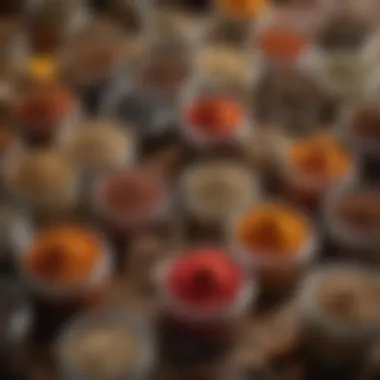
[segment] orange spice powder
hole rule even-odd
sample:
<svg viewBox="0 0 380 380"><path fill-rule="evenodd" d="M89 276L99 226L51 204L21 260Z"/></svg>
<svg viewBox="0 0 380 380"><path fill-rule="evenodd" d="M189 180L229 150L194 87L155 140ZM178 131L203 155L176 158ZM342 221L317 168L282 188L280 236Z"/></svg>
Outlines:
<svg viewBox="0 0 380 380"><path fill-rule="evenodd" d="M258 47L265 56L276 61L291 62L296 62L300 55L308 45L308 41L306 37L301 34L291 30L285 29L271 29L273 30L268 30L261 33L258 38Z"/></svg>
<svg viewBox="0 0 380 380"><path fill-rule="evenodd" d="M222 10L228 15L234 18L239 19L248 19L256 16L268 9L268 0L219 0L219 5Z"/></svg>
<svg viewBox="0 0 380 380"><path fill-rule="evenodd" d="M269 203L260 205L245 215L240 221L237 228L237 236L239 240L245 247L254 252L274 256L293 256L298 254L310 236L310 228L306 221L290 208L283 206Z"/></svg>
<svg viewBox="0 0 380 380"><path fill-rule="evenodd" d="M84 280L92 271L101 258L102 252L102 243L100 237L93 231L84 227L70 226L60 226L46 229L36 239L29 248L25 260L23 264L26 271L34 277L46 282L59 285L70 285Z"/></svg>
<svg viewBox="0 0 380 380"><path fill-rule="evenodd" d="M217 137L230 135L238 127L239 127L243 120L243 112L239 104L234 100L218 97L209 97L205 98L202 98L194 102L187 111L187 119L188 123L199 131Z"/></svg>
<svg viewBox="0 0 380 380"><path fill-rule="evenodd" d="M334 179L338 179L345 175L350 169L352 165L352 159L342 146L335 140L331 134L325 133L319 133L315 135L298 141L291 146L289 153L289 157L291 164L301 172L314 177L323 182L329 181Z"/></svg>

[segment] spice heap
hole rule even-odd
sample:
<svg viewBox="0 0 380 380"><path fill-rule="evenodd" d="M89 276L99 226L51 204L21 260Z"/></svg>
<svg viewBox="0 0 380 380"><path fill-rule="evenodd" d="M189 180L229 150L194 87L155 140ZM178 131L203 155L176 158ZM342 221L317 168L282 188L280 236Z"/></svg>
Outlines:
<svg viewBox="0 0 380 380"><path fill-rule="evenodd" d="M219 0L219 5L222 10L226 13L226 15L234 19L241 20L248 20L254 17L259 15L268 9L268 0Z"/></svg>
<svg viewBox="0 0 380 380"><path fill-rule="evenodd" d="M357 327L377 324L380 319L380 310L379 306L380 294L380 288L375 279L353 268L331 273L325 275L323 281L318 284L317 295L317 302L319 306L328 317L334 319L337 323L342 322L343 324Z"/></svg>
<svg viewBox="0 0 380 380"><path fill-rule="evenodd" d="M115 168L129 163L134 154L134 141L133 136L129 130L124 131L119 125L107 120L98 119L94 120L89 120L83 127L69 133L66 139L63 143L64 150L69 158L77 165L85 170L94 170L96 171L111 168Z"/></svg>
<svg viewBox="0 0 380 380"><path fill-rule="evenodd" d="M91 376L96 379L101 378L107 379L110 378L116 378L128 372L129 368L133 365L137 359L139 350L139 343L132 332L125 328L117 326L100 326L77 334L72 340L70 347L67 347L69 365L75 371Z"/></svg>
<svg viewBox="0 0 380 380"><path fill-rule="evenodd" d="M108 176L101 182L98 190L97 199L100 208L107 214L111 216L111 219L115 219L122 223L123 221L144 219L148 217L154 216L163 202L166 192L162 182L149 172L139 171L123 171Z"/></svg>
<svg viewBox="0 0 380 380"><path fill-rule="evenodd" d="M46 129L56 128L57 124L65 120L74 106L74 101L70 92L54 83L45 83L33 86L28 90L15 106L14 113L14 118L22 125L26 128L32 130L36 133L41 133L46 132Z"/></svg>
<svg viewBox="0 0 380 380"><path fill-rule="evenodd" d="M22 264L24 271L32 278L45 284L62 285L76 285L84 281L87 281L96 268L97 264L102 260L103 252L103 245L98 235L90 229L74 226L59 226L57 227L50 227L38 235L27 250L24 260Z"/></svg>
<svg viewBox="0 0 380 380"><path fill-rule="evenodd" d="M345 176L351 168L352 162L350 155L345 150L330 134L318 133L294 143L289 152L289 159L292 166L298 171L304 175L317 179L322 183L327 183L333 180L339 179Z"/></svg>
<svg viewBox="0 0 380 380"><path fill-rule="evenodd" d="M311 231L307 221L300 215L289 207L268 203L259 205L240 219L237 225L235 233L239 242L247 249L258 254L276 258L297 256L309 241L311 235Z"/></svg>
<svg viewBox="0 0 380 380"><path fill-rule="evenodd" d="M197 308L204 308L207 310L216 310L228 304L234 300L239 289L242 284L242 275L241 271L234 261L229 256L218 250L204 250L200 249L193 252L189 252L173 266L166 280L172 296L179 299L186 305Z"/></svg>
<svg viewBox="0 0 380 380"><path fill-rule="evenodd" d="M194 101L190 106L186 113L186 119L192 129L196 131L211 137L220 138L227 137L233 134L236 130L244 121L243 111L237 102L228 98L216 97L206 97Z"/></svg>
<svg viewBox="0 0 380 380"><path fill-rule="evenodd" d="M32 203L48 201L53 199L57 207L61 200L66 198L67 191L71 192L75 179L75 172L71 166L64 157L57 152L46 150L36 150L22 153L13 160L12 159L5 175L5 182L10 189L23 198L33 199Z"/></svg>
<svg viewBox="0 0 380 380"><path fill-rule="evenodd" d="M253 181L249 171L245 168L233 163L224 163L216 162L198 166L185 177L184 186L185 196L189 204L189 208L199 214L224 219L252 202L255 197L255 191Z"/></svg>
<svg viewBox="0 0 380 380"><path fill-rule="evenodd" d="M276 62L294 63L298 60L303 52L308 48L309 44L308 38L300 32L294 30L277 27L275 28L261 31L258 35L257 40L258 49L268 60Z"/></svg>

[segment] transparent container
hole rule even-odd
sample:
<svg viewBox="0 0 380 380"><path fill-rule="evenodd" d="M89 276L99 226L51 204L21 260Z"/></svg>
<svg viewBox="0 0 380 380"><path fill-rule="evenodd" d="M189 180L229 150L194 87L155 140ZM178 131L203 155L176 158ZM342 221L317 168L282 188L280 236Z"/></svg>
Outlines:
<svg viewBox="0 0 380 380"><path fill-rule="evenodd" d="M238 210L243 210L259 198L259 185L255 173L251 172L249 168L233 161L223 160L217 160L206 163L201 163L190 167L182 174L180 180L180 190L184 207L184 211L186 220L185 224L189 226L189 233L192 237L197 236L204 239L211 239L223 240L225 228L225 221L231 218Z"/></svg>
<svg viewBox="0 0 380 380"><path fill-rule="evenodd" d="M197 75L204 77L208 81L212 81L224 83L246 98L250 96L252 89L255 89L263 71L262 62L258 54L244 47L242 48L234 42L233 38L226 29L224 25L216 22L211 25L198 49L194 53L196 57L195 68Z"/></svg>
<svg viewBox="0 0 380 380"><path fill-rule="evenodd" d="M234 347L234 340L236 336L236 327L251 306L255 302L257 290L254 282L245 275L244 270L239 268L233 261L229 264L223 262L223 250L213 249L217 252L215 259L211 259L211 263L207 263L208 249L203 247L194 250L194 256L179 255L161 262L157 267L154 273L161 312L161 330L163 349L178 363L197 363L217 357ZM223 291L227 291L222 282L226 279L222 276L234 275L235 270L239 271L238 285L234 291L233 296L222 302L217 302L211 307L207 306L207 294L204 299L205 303L190 302L177 294L169 278L182 266L181 261L190 259L197 260L199 255L203 257L199 259L201 264L192 264L187 269L193 273L182 278L182 282L193 281L193 286L199 287L199 292L203 288L206 293L210 290L209 275L216 281L213 286L222 286ZM224 271L222 275L213 269L213 265L219 265Z"/></svg>
<svg viewBox="0 0 380 380"><path fill-rule="evenodd" d="M150 322L144 316L132 313L127 309L101 309L91 313L80 315L65 327L56 344L56 357L60 379L65 380L110 379L114 380L125 379L141 380L149 378L155 363L155 339ZM77 355L73 356L74 350L78 350ZM115 343L120 350L115 351ZM119 338L125 335L124 342ZM119 337L115 335L119 331ZM82 364L80 361L82 354Z"/></svg>
<svg viewBox="0 0 380 380"><path fill-rule="evenodd" d="M279 126L288 137L298 137L306 135L320 128L322 112L324 106L329 100L310 75L303 69L299 67L287 67L267 67L263 72L255 91L254 95L253 106L257 114L272 123Z"/></svg>
<svg viewBox="0 0 380 380"><path fill-rule="evenodd" d="M99 288L103 290L104 285L109 279L113 270L113 257L107 242L103 237L102 248L99 260L87 276L80 281L76 283L58 284L60 283L50 283L43 279L38 278L34 273L29 273L24 261L26 260L29 249L38 235L27 235L20 245L19 249L15 258L18 270L28 288L35 297L53 305L62 305L70 302L74 300L76 301L80 300L81 302L94 294L99 292Z"/></svg>
<svg viewBox="0 0 380 380"><path fill-rule="evenodd" d="M302 63L315 77L322 87L332 94L345 98L354 99L359 98L364 92L376 67L377 57L377 35L362 16L348 12L347 16L344 12L337 12L335 11L327 14L325 18L321 21L315 36L315 42L312 48L306 53L302 59ZM344 22L346 16L349 25L339 25ZM358 27L357 35L353 32L355 25ZM346 36L338 29L347 30ZM335 17L337 21L335 25Z"/></svg>
<svg viewBox="0 0 380 380"><path fill-rule="evenodd" d="M305 52L309 51L311 46L311 26L309 23L306 27L303 23L303 18L293 18L273 11L265 14L252 26L249 37L250 49L257 49L260 55L260 59L264 67L280 67L285 66L298 67Z"/></svg>
<svg viewBox="0 0 380 380"><path fill-rule="evenodd" d="M253 276L257 276L261 291L265 294L281 295L291 292L310 267L318 252L320 242L318 234L310 220L301 212L288 206L279 202L273 202L273 205L277 205L280 207L287 207L287 211L292 211L294 216L304 223L307 228L308 236L305 237L305 241L300 248L298 252L294 252L293 255L269 254L258 251L239 240L238 229L242 220L247 214L245 213L236 216L230 220L227 229L228 246L232 254Z"/></svg>
<svg viewBox="0 0 380 380"><path fill-rule="evenodd" d="M192 2L184 1L178 2L170 0L147 0L145 3L145 9L142 9L145 27L145 33L148 40L157 39L157 37L161 39L178 39L189 48L196 48L202 41L213 20L212 21L213 12L211 8L206 6L202 9L196 9L196 2Z"/></svg>
<svg viewBox="0 0 380 380"><path fill-rule="evenodd" d="M378 263L377 253L380 246L380 240L376 233L365 232L365 225L366 217L371 217L372 213L376 215L376 204L372 205L365 201L365 208L359 205L351 211L354 218L357 218L357 223L361 224L361 219L364 222L363 229L359 230L357 226L353 225L338 214L339 210L339 203L345 200L345 197L355 197L351 199L349 207L355 207L354 201L356 196L361 200L366 199L372 196L376 197L380 195L380 188L362 183L356 179L341 183L326 194L323 209L323 214L328 236L331 241L333 248L343 256L365 264Z"/></svg>
<svg viewBox="0 0 380 380"><path fill-rule="evenodd" d="M180 119L179 132L182 140L189 150L190 155L209 155L219 157L237 158L243 154L243 148L244 144L254 133L255 124L245 107L243 100L235 93L231 92L231 88L225 84L219 82L211 81L199 76L195 76L184 85L180 100ZM229 105L233 105L236 110L240 109L237 124L232 125L228 125L228 131L224 130L219 125L215 127L214 122L211 126L208 122L197 125L190 120L188 112L198 106L202 106L203 100L216 99L218 103L227 101ZM221 109L214 111L219 119L217 112L221 112Z"/></svg>
<svg viewBox="0 0 380 380"><path fill-rule="evenodd" d="M30 49L34 52L52 54L56 53L73 33L80 28L87 20L87 15L84 6L83 0L56 0L52 2L44 0L36 0L33 5L29 7L27 15L27 24L29 28L29 41Z"/></svg>
<svg viewBox="0 0 380 380"><path fill-rule="evenodd" d="M12 96L12 116L23 140L29 145L33 147L48 146L54 144L57 140L62 131L75 128L78 124L82 115L78 99L66 86L52 78L50 79L44 79L32 76L25 78L25 82L16 87Z"/></svg>
<svg viewBox="0 0 380 380"><path fill-rule="evenodd" d="M62 154L48 150L35 150L27 151L21 148L10 152L4 164L3 172L4 182L8 196L27 211L39 221L48 220L60 219L72 213L76 206L79 199L80 184L78 174ZM33 170L33 177L30 176L30 170Z"/></svg>
<svg viewBox="0 0 380 380"><path fill-rule="evenodd" d="M165 224L170 208L170 201L167 186L163 179L158 173L144 169L121 170L114 171L101 177L96 181L92 195L92 205L96 213L106 224L112 231L126 236L132 232L136 232L152 228L154 229L161 225ZM118 208L111 202L112 190L114 191L114 198L119 204ZM107 190L110 197L107 201ZM153 192L157 193L153 198Z"/></svg>
<svg viewBox="0 0 380 380"><path fill-rule="evenodd" d="M326 178L326 180L321 180L321 178L313 173L306 173L295 166L291 161L289 151L292 144L297 144L296 140L291 142L281 141L284 145L279 148L281 153L278 161L279 167L279 176L281 185L281 189L288 199L297 205L314 214L319 212L321 206L328 191L343 182L356 178L357 174L357 166L353 158L349 156L350 161L347 169L334 178Z"/></svg>
<svg viewBox="0 0 380 380"><path fill-rule="evenodd" d="M366 181L377 181L379 177L379 172L380 156L379 152L380 142L380 114L378 110L376 99L363 98L362 100L344 109L341 115L337 131L341 138L354 153L359 164L361 173Z"/></svg>
<svg viewBox="0 0 380 380"><path fill-rule="evenodd" d="M252 1L250 0L241 2L237 2L229 0L214 0L213 2L215 10L215 22L221 25L222 29L226 31L229 37L228 38L231 42L233 41L239 45L244 46L249 43L251 27L256 24L257 20L266 16L270 8L268 1Z"/></svg>
<svg viewBox="0 0 380 380"><path fill-rule="evenodd" d="M302 317L302 321L306 348L309 352L319 363L323 363L333 368L338 367L350 366L354 363L360 362L364 359L368 358L368 352L379 335L380 328L380 324L378 320L372 323L353 325L336 318L321 308L318 302L318 293L320 284L325 283L328 279L333 280L335 276L340 276L344 273L354 274L354 276L365 276L375 284L379 284L377 275L370 270L359 266L355 266L345 263L329 263L314 270L309 276L301 288L298 297L298 304ZM355 287L355 282L351 285Z"/></svg>
<svg viewBox="0 0 380 380"><path fill-rule="evenodd" d="M59 59L62 74L67 82L71 84L78 92L81 98L87 113L91 114L99 112L103 104L104 99L109 91L116 83L124 81L124 70L128 64L125 58L125 38L127 35L121 28L103 18L98 17L88 21L85 26L71 36L63 48L60 54ZM125 80L129 80L127 76Z"/></svg>
<svg viewBox="0 0 380 380"><path fill-rule="evenodd" d="M1 366L0 373L3 378L14 378L26 376L26 370L28 363L28 354L30 347L30 336L33 326L34 314L30 304L21 286L12 279L5 277L1 277L0 281L1 297L1 322L0 337L1 341L0 360Z"/></svg>

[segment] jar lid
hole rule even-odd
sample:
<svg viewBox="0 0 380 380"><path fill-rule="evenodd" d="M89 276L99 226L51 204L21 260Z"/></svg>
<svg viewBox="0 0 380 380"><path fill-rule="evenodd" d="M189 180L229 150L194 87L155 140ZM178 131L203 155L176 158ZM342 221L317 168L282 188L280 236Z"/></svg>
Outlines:
<svg viewBox="0 0 380 380"><path fill-rule="evenodd" d="M185 255L175 260L171 268L168 273L167 284L173 297L179 299L190 306L203 309L213 309L225 306L234 301L240 288L243 284L243 274L237 263L223 250L213 249L196 249L186 252Z"/></svg>

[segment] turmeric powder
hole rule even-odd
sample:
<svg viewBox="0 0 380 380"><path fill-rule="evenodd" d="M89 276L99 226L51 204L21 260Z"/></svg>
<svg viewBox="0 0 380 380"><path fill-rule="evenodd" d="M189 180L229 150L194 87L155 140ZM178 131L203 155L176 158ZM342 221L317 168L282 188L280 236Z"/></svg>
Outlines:
<svg viewBox="0 0 380 380"><path fill-rule="evenodd" d="M339 143L328 133L319 133L296 142L291 148L289 153L291 164L303 173L314 177L321 181L328 181L342 177L347 173L351 166L351 159L349 155Z"/></svg>
<svg viewBox="0 0 380 380"><path fill-rule="evenodd" d="M257 16L263 12L263 11L267 10L269 5L267 0L219 0L219 5L222 11L223 11L229 16L233 18L240 19L249 19Z"/></svg>
<svg viewBox="0 0 380 380"><path fill-rule="evenodd" d="M48 283L63 285L69 285L77 283L86 279L94 269L101 258L102 252L102 244L100 239L94 231L83 227L69 226L59 226L49 228L42 232L31 245L28 250L23 264L26 270L30 275Z"/></svg>
<svg viewBox="0 0 380 380"><path fill-rule="evenodd" d="M240 242L251 251L261 254L281 256L289 256L297 255L304 245L309 237L311 233L307 222L294 211L287 207L269 203L260 205L249 212L239 221L237 229L237 236Z"/></svg>

